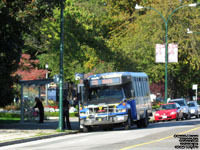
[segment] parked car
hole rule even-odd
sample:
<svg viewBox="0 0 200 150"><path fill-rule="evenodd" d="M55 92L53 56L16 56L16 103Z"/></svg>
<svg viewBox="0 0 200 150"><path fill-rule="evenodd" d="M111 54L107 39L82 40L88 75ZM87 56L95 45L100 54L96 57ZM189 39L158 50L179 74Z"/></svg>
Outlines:
<svg viewBox="0 0 200 150"><path fill-rule="evenodd" d="M169 103L165 104L161 104L160 109L161 110L156 111L155 115L154 113L155 121L159 122L157 121L171 120L176 119L178 121L179 119L183 119L183 111L182 113L181 108L179 104L175 103Z"/></svg>
<svg viewBox="0 0 200 150"><path fill-rule="evenodd" d="M196 101L190 101L189 100L188 105L190 109L190 112L191 116L196 116L196 118L200 117L200 108Z"/></svg>
<svg viewBox="0 0 200 150"><path fill-rule="evenodd" d="M185 99L184 98L181 98L177 99L172 99L167 102L170 103L178 103L180 106L183 113L184 118L186 119L190 119L191 118L190 111L188 110L190 110L188 105L187 104Z"/></svg>

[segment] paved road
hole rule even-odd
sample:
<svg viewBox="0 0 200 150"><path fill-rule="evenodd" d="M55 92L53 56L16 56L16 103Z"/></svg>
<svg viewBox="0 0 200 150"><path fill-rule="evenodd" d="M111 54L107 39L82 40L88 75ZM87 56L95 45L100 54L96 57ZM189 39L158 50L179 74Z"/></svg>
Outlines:
<svg viewBox="0 0 200 150"><path fill-rule="evenodd" d="M173 137L178 134L182 134L182 140L184 135L189 137L186 139L193 138L200 138L200 119L190 119L192 120L177 121L163 122L154 124L150 124L149 128L142 129L138 129L134 127L130 130L116 129L112 131L98 131L87 133L83 133L59 137L31 142L3 147L0 148L3 150L56 150L113 150L124 150L128 149L132 150L161 150L159 149L166 150L176 150L175 146L180 146L179 137ZM200 146L199 139L196 143Z"/></svg>

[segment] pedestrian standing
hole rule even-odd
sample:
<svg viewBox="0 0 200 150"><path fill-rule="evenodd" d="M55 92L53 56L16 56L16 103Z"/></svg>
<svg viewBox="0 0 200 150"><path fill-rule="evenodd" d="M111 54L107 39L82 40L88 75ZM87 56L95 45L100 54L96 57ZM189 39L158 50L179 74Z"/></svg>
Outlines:
<svg viewBox="0 0 200 150"><path fill-rule="evenodd" d="M64 99L63 104L63 126L64 130L66 127L66 123L67 125L68 130L71 130L71 127L69 117L69 113L70 105L68 100L66 99Z"/></svg>
<svg viewBox="0 0 200 150"><path fill-rule="evenodd" d="M40 118L39 123L43 123L44 119L44 109L43 105L41 101L38 97L35 97L35 100L36 104L33 108L33 109L38 108L39 110L39 114Z"/></svg>

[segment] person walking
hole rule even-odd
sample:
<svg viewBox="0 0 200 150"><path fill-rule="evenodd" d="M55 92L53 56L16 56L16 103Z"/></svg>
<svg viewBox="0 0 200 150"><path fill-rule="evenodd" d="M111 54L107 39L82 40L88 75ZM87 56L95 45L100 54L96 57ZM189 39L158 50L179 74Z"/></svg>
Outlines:
<svg viewBox="0 0 200 150"><path fill-rule="evenodd" d="M39 114L40 118L39 123L43 123L44 119L44 109L43 105L41 101L38 97L35 97L35 100L36 104L33 108L33 109L38 108L39 110Z"/></svg>
<svg viewBox="0 0 200 150"><path fill-rule="evenodd" d="M70 105L68 100L66 99L64 99L63 102L63 128L66 129L66 123L67 125L68 130L71 130L71 126L69 118L69 113Z"/></svg>

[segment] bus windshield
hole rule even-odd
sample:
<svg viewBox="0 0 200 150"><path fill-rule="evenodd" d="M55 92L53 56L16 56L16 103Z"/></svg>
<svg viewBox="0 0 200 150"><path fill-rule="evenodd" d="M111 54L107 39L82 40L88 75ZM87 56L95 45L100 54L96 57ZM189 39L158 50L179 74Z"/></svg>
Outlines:
<svg viewBox="0 0 200 150"><path fill-rule="evenodd" d="M92 88L89 90L89 94L88 99L89 104L93 104L104 103L108 104L111 103L120 102L123 98L124 97L123 90L121 87L117 86L113 86L111 87L102 87Z"/></svg>

